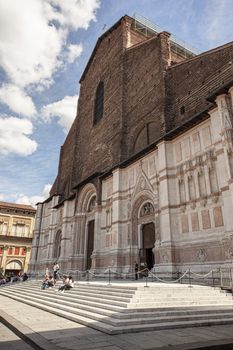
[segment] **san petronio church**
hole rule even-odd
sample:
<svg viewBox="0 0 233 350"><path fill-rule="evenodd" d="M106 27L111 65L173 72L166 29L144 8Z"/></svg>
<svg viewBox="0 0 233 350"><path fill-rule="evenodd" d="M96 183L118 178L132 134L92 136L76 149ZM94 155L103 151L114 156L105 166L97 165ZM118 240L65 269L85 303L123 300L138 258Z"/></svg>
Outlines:
<svg viewBox="0 0 233 350"><path fill-rule="evenodd" d="M91 271L101 275L109 267L117 273L129 273L133 271L135 262L161 274L172 275L190 268L194 271L205 273L214 268L232 263L233 257L233 42L197 55L190 49L179 43L166 31L159 32L136 18L124 16L99 38L80 80L80 93L76 118L61 149L58 172L48 199L38 205L30 266L30 271L43 271L57 261L63 271Z"/></svg>

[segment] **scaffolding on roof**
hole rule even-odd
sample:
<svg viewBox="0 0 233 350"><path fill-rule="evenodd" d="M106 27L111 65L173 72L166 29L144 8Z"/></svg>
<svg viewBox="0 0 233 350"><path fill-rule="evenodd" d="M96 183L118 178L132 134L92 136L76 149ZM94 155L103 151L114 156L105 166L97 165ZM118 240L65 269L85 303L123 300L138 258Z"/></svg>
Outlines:
<svg viewBox="0 0 233 350"><path fill-rule="evenodd" d="M147 36L152 36L161 32L165 31L164 29L157 25L152 22L146 18L140 15L135 13L133 16L134 20L134 29L143 33ZM190 58L201 53L202 52L197 49L192 47L185 42L176 38L173 34L172 34L170 38L171 44L171 50L176 53L180 53L184 55L186 58Z"/></svg>

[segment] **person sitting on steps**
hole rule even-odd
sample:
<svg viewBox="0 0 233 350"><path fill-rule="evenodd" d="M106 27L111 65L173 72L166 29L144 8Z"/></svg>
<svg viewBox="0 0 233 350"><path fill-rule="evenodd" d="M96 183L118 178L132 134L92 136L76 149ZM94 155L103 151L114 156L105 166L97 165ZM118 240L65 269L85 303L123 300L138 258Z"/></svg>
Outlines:
<svg viewBox="0 0 233 350"><path fill-rule="evenodd" d="M63 292L63 294L65 290L69 290L74 287L74 283L73 278L70 274L69 276L64 276L63 281L63 285L60 287L59 287L58 291Z"/></svg>

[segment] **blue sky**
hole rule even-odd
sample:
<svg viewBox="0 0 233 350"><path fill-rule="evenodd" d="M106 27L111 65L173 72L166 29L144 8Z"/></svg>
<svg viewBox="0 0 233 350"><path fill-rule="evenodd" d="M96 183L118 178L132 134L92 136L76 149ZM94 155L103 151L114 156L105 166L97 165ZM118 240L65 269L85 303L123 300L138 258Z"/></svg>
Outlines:
<svg viewBox="0 0 233 350"><path fill-rule="evenodd" d="M38 201L42 201L48 196L49 190L57 174L60 147L63 143L76 112L79 92L79 79L82 73L99 36L125 14L132 16L136 13L145 17L202 52L233 40L233 0L85 0L0 0L0 200L34 205Z"/></svg>

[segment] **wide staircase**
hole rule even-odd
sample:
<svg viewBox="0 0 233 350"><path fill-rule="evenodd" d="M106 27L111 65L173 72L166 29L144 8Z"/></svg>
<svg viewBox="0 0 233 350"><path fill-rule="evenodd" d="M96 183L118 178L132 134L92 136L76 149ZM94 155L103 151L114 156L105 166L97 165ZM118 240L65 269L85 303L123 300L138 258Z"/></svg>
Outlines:
<svg viewBox="0 0 233 350"><path fill-rule="evenodd" d="M57 292L57 285L55 288L43 290L40 289L41 281L29 281L10 285L0 286L0 295L5 296L44 310L68 319L94 328L109 334L115 334L146 331L163 329L224 324L233 323L233 303L231 294L227 294L216 288L194 285L164 284L154 283L147 287L142 284L126 283L112 283L110 286L105 283L89 283L79 282L71 291L65 291L64 294Z"/></svg>

